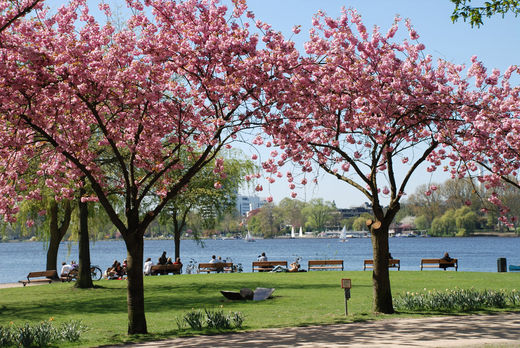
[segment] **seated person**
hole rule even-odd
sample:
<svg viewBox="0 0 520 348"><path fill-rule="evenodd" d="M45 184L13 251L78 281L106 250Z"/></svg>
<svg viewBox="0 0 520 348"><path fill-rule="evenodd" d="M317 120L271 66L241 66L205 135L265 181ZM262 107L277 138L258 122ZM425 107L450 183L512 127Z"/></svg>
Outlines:
<svg viewBox="0 0 520 348"><path fill-rule="evenodd" d="M289 268L288 272L299 272L300 270L300 264L296 262L294 262L290 264L290 268Z"/></svg>
<svg viewBox="0 0 520 348"><path fill-rule="evenodd" d="M216 255L212 255L212 259L209 262L209 263L214 264L221 264L222 262L221 260L217 259ZM217 273L223 272L224 265L217 265L215 269Z"/></svg>
<svg viewBox="0 0 520 348"><path fill-rule="evenodd" d="M170 265L174 263L173 262L170 256L167 260L166 265Z"/></svg>
<svg viewBox="0 0 520 348"><path fill-rule="evenodd" d="M69 273L73 270L73 267L65 262L63 262L62 265L61 271L60 273L61 277L68 277Z"/></svg>
<svg viewBox="0 0 520 348"><path fill-rule="evenodd" d="M180 267L179 272L179 274L182 273L182 267L183 265L180 259L180 257L177 257L174 263L172 264L177 265L181 266Z"/></svg>
<svg viewBox="0 0 520 348"><path fill-rule="evenodd" d="M167 251L163 251L162 255L161 256L158 260L158 264L161 265L165 265L167 261L166 252Z"/></svg>
<svg viewBox="0 0 520 348"><path fill-rule="evenodd" d="M144 275L151 275L151 270L153 263L151 259L152 258L147 258L144 264Z"/></svg>
<svg viewBox="0 0 520 348"><path fill-rule="evenodd" d="M445 252L444 256L440 259L441 261L439 268L443 268L445 270L449 267L453 267L454 265L453 259L449 256L448 252Z"/></svg>
<svg viewBox="0 0 520 348"><path fill-rule="evenodd" d="M116 266L113 268L112 268L110 272L107 272L108 279L122 279L125 274L125 273L121 265L121 263L117 262Z"/></svg>
<svg viewBox="0 0 520 348"><path fill-rule="evenodd" d="M258 257L258 261L268 261L267 257L266 256L265 252L261 252L263 253Z"/></svg>

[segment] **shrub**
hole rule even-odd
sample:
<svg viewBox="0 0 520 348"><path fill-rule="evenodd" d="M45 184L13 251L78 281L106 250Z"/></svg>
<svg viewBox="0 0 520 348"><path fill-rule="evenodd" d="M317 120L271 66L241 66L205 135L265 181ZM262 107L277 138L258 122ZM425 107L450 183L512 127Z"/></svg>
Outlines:
<svg viewBox="0 0 520 348"><path fill-rule="evenodd" d="M63 323L58 331L61 339L66 341L73 342L77 342L80 338L81 333L85 331L86 331L86 327L82 325L80 321L71 320L70 322L64 323Z"/></svg>
<svg viewBox="0 0 520 348"><path fill-rule="evenodd" d="M12 334L12 330L8 327L6 327L0 326L0 347L4 347L6 346L13 345L14 343L14 338Z"/></svg>
<svg viewBox="0 0 520 348"><path fill-rule="evenodd" d="M210 329L227 330L235 328L240 329L242 326L245 318L241 312L230 312L226 315L223 310L212 310L204 309L204 311L198 310L194 310L187 313L183 316L183 320L177 319L176 321L178 329L181 330L185 327L185 322L191 329L200 330L206 327Z"/></svg>
<svg viewBox="0 0 520 348"><path fill-rule="evenodd" d="M489 290L459 289L439 291L434 290L423 293L413 293L408 292L403 295L399 295L395 300L396 309L400 309L416 311L459 311L466 312L486 308L504 308L508 306L516 306L520 305L520 297L516 290L509 292L502 290Z"/></svg>
<svg viewBox="0 0 520 348"><path fill-rule="evenodd" d="M204 316L203 312L199 310L195 310L189 312L184 315L184 318L187 323L192 329L197 330L201 330L203 326L203 322Z"/></svg>
<svg viewBox="0 0 520 348"><path fill-rule="evenodd" d="M59 328L55 328L50 321L46 321L33 325L26 323L22 326L18 327L0 327L0 347L16 346L23 347L46 347L50 345L54 345L61 341L66 341L75 342L79 340L81 334L86 328L78 321L71 321L67 323L63 323Z"/></svg>
<svg viewBox="0 0 520 348"><path fill-rule="evenodd" d="M225 313L221 310L217 310L213 311L205 309L206 319L206 323L208 328L221 329L231 329L232 327L230 318L224 314Z"/></svg>

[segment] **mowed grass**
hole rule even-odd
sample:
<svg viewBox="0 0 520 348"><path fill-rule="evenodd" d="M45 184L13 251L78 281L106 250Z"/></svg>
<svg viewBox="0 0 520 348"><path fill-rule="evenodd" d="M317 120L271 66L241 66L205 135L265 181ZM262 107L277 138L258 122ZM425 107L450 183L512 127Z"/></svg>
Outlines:
<svg viewBox="0 0 520 348"><path fill-rule="evenodd" d="M73 345L86 347L135 341L160 339L194 333L190 331L178 332L176 319L192 309L221 309L225 311L240 311L245 315L244 330L265 328L315 325L341 323L399 316L417 316L417 313L397 313L390 316L372 314L372 272L329 271L315 272L296 273L261 273L209 274L145 277L145 305L149 336L131 337L126 335L128 321L127 317L126 280L100 280L95 289L76 289L69 283L57 283L16 288L0 289L0 326L20 325L26 322L36 323L52 319L57 324L71 320L80 320L89 330L82 335L81 343ZM394 297L400 293L438 289L466 288L487 289L518 289L520 285L520 273L484 273L429 270L425 271L391 271L392 292ZM220 290L238 291L245 287L254 289L258 287L272 287L276 289L271 300L260 301L228 301L221 295ZM341 288L341 278L351 278L353 286L348 304L349 316L345 316L344 292ZM434 315L439 313L423 313L419 315ZM204 331L201 333L214 333L214 331Z"/></svg>

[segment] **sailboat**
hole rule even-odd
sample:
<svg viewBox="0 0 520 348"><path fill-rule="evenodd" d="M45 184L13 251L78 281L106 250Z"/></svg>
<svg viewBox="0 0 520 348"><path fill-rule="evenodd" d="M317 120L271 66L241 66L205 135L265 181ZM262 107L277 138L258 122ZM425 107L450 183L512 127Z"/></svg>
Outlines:
<svg viewBox="0 0 520 348"><path fill-rule="evenodd" d="M341 230L340 237L340 242L346 242L348 241L346 233L347 232L346 230L346 226L343 226L343 229Z"/></svg>
<svg viewBox="0 0 520 348"><path fill-rule="evenodd" d="M252 236L250 232L251 231L248 231L246 236L245 239L246 242L255 242L255 240Z"/></svg>
<svg viewBox="0 0 520 348"><path fill-rule="evenodd" d="M291 226L291 234L290 238L293 239L295 238L295 233L294 226Z"/></svg>
<svg viewBox="0 0 520 348"><path fill-rule="evenodd" d="M302 238L303 236L303 231L301 226L300 225L299 233L299 237Z"/></svg>

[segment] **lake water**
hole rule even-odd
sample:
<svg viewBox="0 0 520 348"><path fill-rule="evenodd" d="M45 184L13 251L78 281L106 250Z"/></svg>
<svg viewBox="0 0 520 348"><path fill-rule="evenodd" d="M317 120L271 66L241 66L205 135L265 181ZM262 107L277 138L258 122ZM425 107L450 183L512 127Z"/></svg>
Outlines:
<svg viewBox="0 0 520 348"><path fill-rule="evenodd" d="M191 258L198 262L208 262L213 254L237 263L242 263L245 272L251 272L251 263L256 260L260 253L265 252L269 260L286 260L290 263L297 257L301 257L302 267L306 268L308 259L344 259L345 270L359 271L363 269L363 260L372 258L371 240L367 238L353 238L343 244L337 239L319 239L303 238L301 239L268 239L249 242L242 240L204 240L204 248L191 240L181 240L181 258L185 266ZM401 270L420 270L420 258L440 258L446 250L451 256L459 259L459 271L497 272L497 258L507 258L507 264L520 264L520 238L492 237L469 237L467 238L390 238L390 250L393 257L401 260ZM0 283L9 283L24 279L29 272L43 270L46 263L46 252L44 242L16 242L14 243L0 243ZM91 243L91 263L100 266L103 270L109 267L115 259L121 261L127 256L124 241L99 241ZM173 256L174 249L173 240L146 240L144 246L144 257L151 257L154 264L163 251L167 251L168 256ZM77 244L61 243L58 261L59 266L62 261L78 260Z"/></svg>

